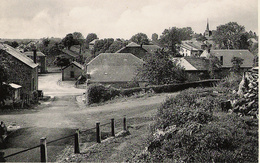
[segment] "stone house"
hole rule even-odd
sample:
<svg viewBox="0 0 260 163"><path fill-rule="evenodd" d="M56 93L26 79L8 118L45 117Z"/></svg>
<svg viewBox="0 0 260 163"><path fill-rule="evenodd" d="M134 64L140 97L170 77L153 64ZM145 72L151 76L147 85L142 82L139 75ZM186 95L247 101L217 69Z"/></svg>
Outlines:
<svg viewBox="0 0 260 163"><path fill-rule="evenodd" d="M74 61L69 65L67 66L62 69L62 81L75 80L77 80L79 76L80 77L82 75L84 68L84 66Z"/></svg>
<svg viewBox="0 0 260 163"><path fill-rule="evenodd" d="M139 45L133 42L130 43L124 47L118 50L116 53L131 53L137 57L141 59L143 59L149 52L149 54L154 53L158 50L161 49L158 45Z"/></svg>
<svg viewBox="0 0 260 163"><path fill-rule="evenodd" d="M38 89L38 64L37 64L31 59L24 54L17 51L12 47L6 44L0 44L0 62L6 62L9 70L9 74L8 83L13 83L21 86L20 95L23 101L24 102L29 104L31 100L32 100L38 97L37 91Z"/></svg>
<svg viewBox="0 0 260 163"><path fill-rule="evenodd" d="M200 41L197 41L193 39L194 40L182 41L182 42L180 46L180 50L179 51L180 55L185 56L183 57L188 56L200 56L202 54L203 50L205 50L207 46L207 45Z"/></svg>
<svg viewBox="0 0 260 163"><path fill-rule="evenodd" d="M188 80L191 81L196 81L208 79L210 78L210 76L209 72L211 64L209 59L200 57L175 57L177 58L173 58L172 61L177 61L178 64L185 69L185 73ZM217 65L211 65L214 66L214 71L219 71Z"/></svg>
<svg viewBox="0 0 260 163"><path fill-rule="evenodd" d="M87 73L88 79L87 83L89 84L96 83L100 83L106 85L111 85L118 88L122 87L123 88L124 88L136 86L139 84L134 82L134 78L136 77L138 67L143 65L144 62L140 59L134 55L130 53L101 53L87 64Z"/></svg>
<svg viewBox="0 0 260 163"><path fill-rule="evenodd" d="M230 50L226 49L225 50L221 49L223 50L211 50L210 53L211 55L215 56L219 59L221 66L222 69L229 69L233 66L231 61L233 57L238 57L243 59L243 64L241 65L241 69L247 70L252 68L254 63L254 55L248 50L244 50L240 49L236 50L234 49Z"/></svg>
<svg viewBox="0 0 260 163"><path fill-rule="evenodd" d="M37 62L39 66L38 67L39 72L42 73L47 73L46 59L46 55L45 55L41 52L40 51L36 51ZM33 60L34 60L34 52L32 51L28 51L23 53L25 54L25 55Z"/></svg>

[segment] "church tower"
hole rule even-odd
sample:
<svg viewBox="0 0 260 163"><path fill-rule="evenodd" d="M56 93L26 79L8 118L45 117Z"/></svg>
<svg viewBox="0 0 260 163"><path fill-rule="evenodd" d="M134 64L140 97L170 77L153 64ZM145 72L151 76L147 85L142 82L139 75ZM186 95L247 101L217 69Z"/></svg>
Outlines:
<svg viewBox="0 0 260 163"><path fill-rule="evenodd" d="M209 29L209 23L207 18L207 24L206 29L204 33L204 36L208 39L209 39L212 33Z"/></svg>

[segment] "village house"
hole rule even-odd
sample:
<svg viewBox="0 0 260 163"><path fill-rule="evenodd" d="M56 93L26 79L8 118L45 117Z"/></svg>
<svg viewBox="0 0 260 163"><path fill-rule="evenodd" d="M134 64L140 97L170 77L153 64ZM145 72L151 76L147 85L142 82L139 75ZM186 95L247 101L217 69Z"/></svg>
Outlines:
<svg viewBox="0 0 260 163"><path fill-rule="evenodd" d="M211 65L210 60L206 58L198 57L175 57L177 58L173 58L172 61L176 61L179 65L185 69L185 73L188 80L191 81L196 81L203 80L211 78L210 77L209 70L210 72L211 67L209 66L215 66L211 68L213 69L214 68L214 70L218 69L217 65Z"/></svg>
<svg viewBox="0 0 260 163"><path fill-rule="evenodd" d="M62 56L68 59L69 59L70 62L75 61L79 61L80 57L81 56L77 53L71 50L67 49L63 49L59 51L61 52L59 56Z"/></svg>
<svg viewBox="0 0 260 163"><path fill-rule="evenodd" d="M239 67L242 69L247 70L252 68L254 63L254 55L248 50L244 50L240 49L238 50L232 49L233 50L224 49L226 50L221 49L223 50L211 50L210 53L211 55L215 56L219 59L221 66L222 69L228 69L232 68L233 65L231 61L233 57L238 57L243 59L243 62L241 66Z"/></svg>
<svg viewBox="0 0 260 163"><path fill-rule="evenodd" d="M180 55L185 56L200 56L202 54L203 50L205 50L207 47L207 45L200 41L198 41L194 38L191 40L182 41L182 42L180 46L180 50L179 51Z"/></svg>
<svg viewBox="0 0 260 163"><path fill-rule="evenodd" d="M142 66L144 62L142 60L130 53L101 53L87 64L87 76L89 76L88 83L89 84L95 83L99 83L107 85L111 85L118 88L122 87L123 88L129 87L133 87L138 85L138 83L135 83L134 80L137 74L137 71L138 67Z"/></svg>
<svg viewBox="0 0 260 163"><path fill-rule="evenodd" d="M157 45L139 45L133 42L130 43L124 47L118 50L116 53L131 53L137 57L141 59L142 59L148 54L154 54L157 50L162 49Z"/></svg>
<svg viewBox="0 0 260 163"><path fill-rule="evenodd" d="M10 46L6 44L0 44L0 62L4 62L8 64L9 72L8 84L9 83L14 83L13 88L18 89L19 87L20 91L17 92L21 94L14 97L21 97L23 101L24 102L29 104L32 100L38 97L37 91L38 89L38 64L36 64L36 60L34 61L28 57L24 54L19 52Z"/></svg>
<svg viewBox="0 0 260 163"><path fill-rule="evenodd" d="M96 41L100 39L95 39L89 43L89 48L91 51L94 50L94 46Z"/></svg>
<svg viewBox="0 0 260 163"><path fill-rule="evenodd" d="M47 73L46 58L46 54L45 56L42 52L38 51L34 51L36 52L36 58L37 56L36 60L39 66L38 67L39 72L42 73ZM25 54L25 55L33 60L34 59L33 57L35 56L33 51L28 51L23 53Z"/></svg>
<svg viewBox="0 0 260 163"><path fill-rule="evenodd" d="M73 61L70 65L67 66L62 69L62 81L75 80L79 78L82 75L84 68L85 67L77 62Z"/></svg>

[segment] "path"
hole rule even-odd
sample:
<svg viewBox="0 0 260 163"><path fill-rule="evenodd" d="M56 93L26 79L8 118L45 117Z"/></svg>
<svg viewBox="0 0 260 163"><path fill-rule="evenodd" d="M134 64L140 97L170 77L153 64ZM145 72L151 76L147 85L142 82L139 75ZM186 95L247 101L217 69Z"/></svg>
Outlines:
<svg viewBox="0 0 260 163"><path fill-rule="evenodd" d="M7 123L15 122L23 128L11 134L9 139L8 148L4 150L5 156L16 151L39 144L40 137L47 137L47 141L53 140L74 133L76 128L84 129L93 127L97 121L104 122L109 122L110 118L121 119L125 114L127 117L144 115L150 113L154 113L160 104L169 94L160 94L152 97L136 99L99 106L93 107L85 107L82 103L77 102L76 98L82 95L85 91L84 89L78 89L74 88L71 82L59 82L61 75L59 72L45 75L39 77L39 89L44 91L44 95L53 96L53 101L43 103L34 109L25 111L25 113L0 115L0 119ZM33 161L39 161L39 151L35 150L9 158L7 161L20 161L24 162ZM50 161L54 161L56 155L68 144L72 144L71 140L68 139L49 146L48 147Z"/></svg>

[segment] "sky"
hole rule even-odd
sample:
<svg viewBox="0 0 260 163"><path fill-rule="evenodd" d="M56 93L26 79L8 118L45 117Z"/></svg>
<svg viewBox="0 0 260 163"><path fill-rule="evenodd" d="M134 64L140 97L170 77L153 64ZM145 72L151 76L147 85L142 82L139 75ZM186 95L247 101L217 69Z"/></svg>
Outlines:
<svg viewBox="0 0 260 163"><path fill-rule="evenodd" d="M64 38L68 33L81 32L85 38L90 33L96 33L99 38L120 38L129 39L134 35L141 32L146 34L150 39L153 33L157 33L160 36L164 30L173 27L191 27L195 33L204 33L208 18L210 30L215 30L217 26L225 24L229 22L236 22L240 25L245 26L246 31L252 30L258 34L258 0L167 0L0 0L0 38L19 39L31 38L32 39L37 39L45 37L57 37Z"/></svg>

